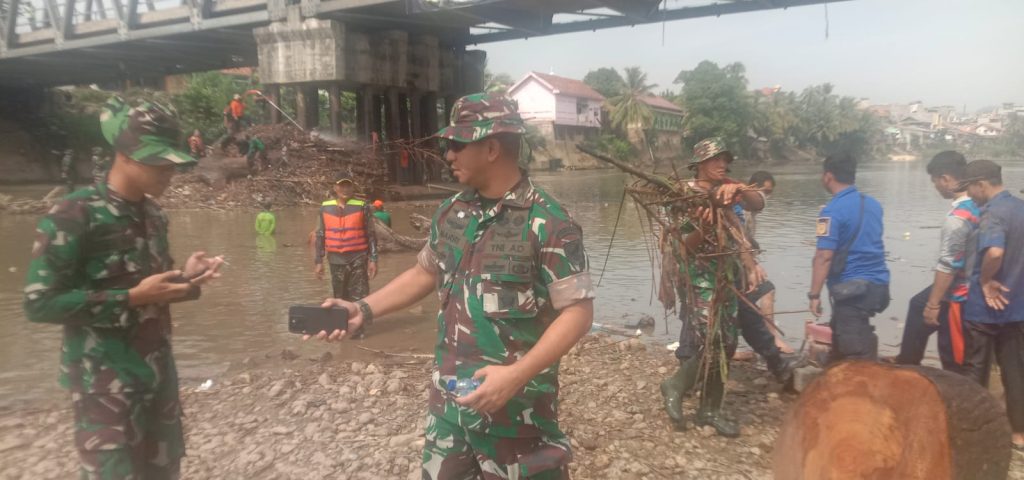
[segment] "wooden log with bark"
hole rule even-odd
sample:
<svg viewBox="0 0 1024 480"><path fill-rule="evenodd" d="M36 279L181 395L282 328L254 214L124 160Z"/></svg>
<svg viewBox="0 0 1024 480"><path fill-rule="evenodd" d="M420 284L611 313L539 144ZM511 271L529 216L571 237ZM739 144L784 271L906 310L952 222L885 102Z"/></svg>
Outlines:
<svg viewBox="0 0 1024 480"><path fill-rule="evenodd" d="M249 168L245 157L228 157L213 155L200 159L199 165L195 168L194 172L201 180L205 184L216 189L223 189L229 181L238 178L243 178L249 175Z"/></svg>
<svg viewBox="0 0 1024 480"><path fill-rule="evenodd" d="M428 238L419 238L402 235L397 233L378 219L374 218L374 230L376 237L379 252L387 252L408 251L419 252L427 242Z"/></svg>
<svg viewBox="0 0 1024 480"><path fill-rule="evenodd" d="M1011 433L1003 406L984 388L964 376L928 367L899 366L868 362L850 361L832 367L807 388L785 417L774 451L774 477L779 480L878 479L925 480L968 479L972 480L1003 479L1007 478L1011 454Z"/></svg>

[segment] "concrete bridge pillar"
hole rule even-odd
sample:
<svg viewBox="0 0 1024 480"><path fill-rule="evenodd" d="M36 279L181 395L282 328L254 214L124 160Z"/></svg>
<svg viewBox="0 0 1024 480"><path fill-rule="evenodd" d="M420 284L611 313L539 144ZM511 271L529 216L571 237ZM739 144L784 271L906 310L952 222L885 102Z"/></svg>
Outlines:
<svg viewBox="0 0 1024 480"><path fill-rule="evenodd" d="M329 104L330 111L329 113L331 133L337 136L342 134L341 115L341 92L340 85L335 83L328 86Z"/></svg>
<svg viewBox="0 0 1024 480"><path fill-rule="evenodd" d="M302 128L308 130L317 127L319 122L319 102L318 89L314 86L305 85L296 87L297 93L297 106L296 110L297 114L297 121Z"/></svg>
<svg viewBox="0 0 1024 480"><path fill-rule="evenodd" d="M280 107L281 89L280 85L273 84L275 85L269 85L265 87L264 95L275 105ZM270 105L269 112L269 123L274 124L281 123L282 119L281 112L276 108Z"/></svg>

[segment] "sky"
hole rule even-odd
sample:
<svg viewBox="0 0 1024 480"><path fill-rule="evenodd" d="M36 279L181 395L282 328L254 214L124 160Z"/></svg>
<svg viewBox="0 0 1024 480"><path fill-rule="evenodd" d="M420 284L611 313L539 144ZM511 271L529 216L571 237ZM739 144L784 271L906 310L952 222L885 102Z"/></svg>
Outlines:
<svg viewBox="0 0 1024 480"><path fill-rule="evenodd" d="M971 111L1005 102L1024 104L1024 0L855 0L828 5L829 35L826 39L825 7L821 5L667 22L663 44L662 23L478 45L488 53L488 68L494 73L507 73L517 80L530 70L582 79L588 71L601 67L641 66L658 91L680 87L672 83L679 71L693 69L703 59L723 65L737 61L744 64L751 89L779 84L784 90L798 91L809 85L831 82L839 94L867 98L873 103L906 103L919 100L930 106L951 105Z"/></svg>

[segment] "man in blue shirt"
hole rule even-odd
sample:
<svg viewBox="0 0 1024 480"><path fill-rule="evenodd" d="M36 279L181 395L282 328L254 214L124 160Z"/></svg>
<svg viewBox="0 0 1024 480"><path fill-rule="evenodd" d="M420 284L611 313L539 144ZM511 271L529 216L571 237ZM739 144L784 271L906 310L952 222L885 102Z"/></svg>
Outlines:
<svg viewBox="0 0 1024 480"><path fill-rule="evenodd" d="M1001 166L988 160L978 160L967 164L965 179L959 186L982 208L977 243L977 255L972 274L964 313L966 342L965 365L968 375L983 385L987 385L991 355L994 354L1000 368L1006 399L1006 409L1013 432L1014 448L1024 449L1024 201L1011 195L1002 185Z"/></svg>
<svg viewBox="0 0 1024 480"><path fill-rule="evenodd" d="M822 211L816 224L817 248L812 264L812 281L808 294L810 311L818 318L822 312L820 298L821 291L827 280L832 308L831 326L833 343L831 362L846 359L877 359L877 337L869 319L889 305L889 273L884 257L882 208L877 200L858 191L855 184L857 161L847 153L826 157L821 179L822 185L834 197Z"/></svg>
<svg viewBox="0 0 1024 480"><path fill-rule="evenodd" d="M924 356L929 337L938 329L938 350L943 369L961 373L964 358L963 307L967 297L970 271L975 248L967 246L976 236L980 215L979 209L966 193L957 191L961 181L966 179L966 160L962 154L954 151L943 151L936 155L927 166L927 170L938 193L947 200L953 200L952 207L941 228L939 255L935 268L933 283L912 298L909 306L899 354L892 360L900 364L919 365Z"/></svg>

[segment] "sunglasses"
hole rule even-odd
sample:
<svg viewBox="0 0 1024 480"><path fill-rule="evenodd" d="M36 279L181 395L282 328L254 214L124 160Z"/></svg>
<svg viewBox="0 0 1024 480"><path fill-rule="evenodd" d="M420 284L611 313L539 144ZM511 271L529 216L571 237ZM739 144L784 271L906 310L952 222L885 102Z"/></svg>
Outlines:
<svg viewBox="0 0 1024 480"><path fill-rule="evenodd" d="M445 139L441 139L439 143L442 150L445 151L451 151L455 153L458 153L465 149L468 143L464 143L456 141Z"/></svg>

